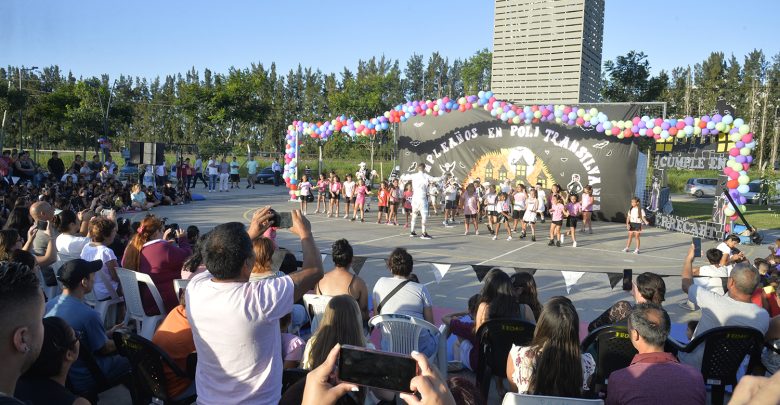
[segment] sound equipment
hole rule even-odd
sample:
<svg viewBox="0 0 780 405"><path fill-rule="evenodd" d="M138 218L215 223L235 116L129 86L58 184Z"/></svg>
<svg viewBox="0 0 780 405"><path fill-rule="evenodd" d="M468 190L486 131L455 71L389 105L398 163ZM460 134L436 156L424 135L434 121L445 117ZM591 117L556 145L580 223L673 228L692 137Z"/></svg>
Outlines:
<svg viewBox="0 0 780 405"><path fill-rule="evenodd" d="M147 164L156 165L165 162L165 143L135 142L131 142L130 149L130 163L137 164Z"/></svg>

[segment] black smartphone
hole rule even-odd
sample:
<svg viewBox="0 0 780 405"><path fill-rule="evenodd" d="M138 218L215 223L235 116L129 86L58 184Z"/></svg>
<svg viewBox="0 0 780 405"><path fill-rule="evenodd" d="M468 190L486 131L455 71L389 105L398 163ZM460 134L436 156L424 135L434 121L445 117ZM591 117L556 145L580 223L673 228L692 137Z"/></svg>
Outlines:
<svg viewBox="0 0 780 405"><path fill-rule="evenodd" d="M36 224L36 228L40 231L46 231L48 227L48 221L37 221Z"/></svg>
<svg viewBox="0 0 780 405"><path fill-rule="evenodd" d="M625 291L631 291L633 286L632 285L632 269L624 269L623 272L623 285L622 289Z"/></svg>
<svg viewBox="0 0 780 405"><path fill-rule="evenodd" d="M376 351L349 345L343 345L340 350L338 369L338 380L353 383L358 385L390 390L398 392L410 392L410 382L419 372L417 363L412 357L400 354Z"/></svg>
<svg viewBox="0 0 780 405"><path fill-rule="evenodd" d="M701 257L701 238L699 237L692 237L692 242L694 246L694 257Z"/></svg>
<svg viewBox="0 0 780 405"><path fill-rule="evenodd" d="M283 228L290 228L293 226L292 221L292 217L291 212L278 212L272 209L273 216L269 221L272 227Z"/></svg>

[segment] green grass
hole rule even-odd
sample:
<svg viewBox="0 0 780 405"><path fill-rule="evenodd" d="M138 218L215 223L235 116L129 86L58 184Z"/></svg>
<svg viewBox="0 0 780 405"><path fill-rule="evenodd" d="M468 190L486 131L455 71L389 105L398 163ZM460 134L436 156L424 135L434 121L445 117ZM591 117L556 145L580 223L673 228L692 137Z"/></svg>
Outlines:
<svg viewBox="0 0 780 405"><path fill-rule="evenodd" d="M748 211L744 214L748 222L753 226L760 230L776 229L780 228L780 206L775 205L767 207L768 206L753 205L746 205ZM679 216L702 220L710 219L712 214L712 205L694 202L684 202L672 201L673 209L673 214Z"/></svg>

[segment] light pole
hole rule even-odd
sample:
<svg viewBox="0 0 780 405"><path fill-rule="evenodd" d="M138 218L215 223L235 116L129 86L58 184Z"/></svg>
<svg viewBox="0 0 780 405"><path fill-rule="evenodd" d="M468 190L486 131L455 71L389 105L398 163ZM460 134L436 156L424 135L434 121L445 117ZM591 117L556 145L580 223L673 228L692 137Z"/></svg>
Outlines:
<svg viewBox="0 0 780 405"><path fill-rule="evenodd" d="M24 105L22 105L19 110L19 146L21 151L24 147L23 134L23 113ZM30 68L19 68L19 90L21 94L22 88L22 78L25 71L33 71L38 69L38 67L34 66Z"/></svg>

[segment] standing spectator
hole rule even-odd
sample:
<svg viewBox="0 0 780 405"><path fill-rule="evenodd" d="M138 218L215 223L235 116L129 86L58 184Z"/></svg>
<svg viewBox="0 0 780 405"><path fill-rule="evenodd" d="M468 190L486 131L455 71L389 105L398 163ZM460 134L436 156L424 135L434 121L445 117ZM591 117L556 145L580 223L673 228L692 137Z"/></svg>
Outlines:
<svg viewBox="0 0 780 405"><path fill-rule="evenodd" d="M208 187L209 193L214 192L217 186L218 181L219 177L219 169L218 164L216 161L216 157L211 157L208 162L207 168L209 179Z"/></svg>
<svg viewBox="0 0 780 405"><path fill-rule="evenodd" d="M579 320L577 312L569 298L557 296L552 298L545 304L535 330L531 345L520 347L513 345L508 356L506 375L514 392L525 394L579 398L588 387L589 380L595 371L595 362L591 354L580 352L579 335Z"/></svg>
<svg viewBox="0 0 780 405"><path fill-rule="evenodd" d="M692 243L684 263L681 275L682 292L688 293L688 300L699 306L702 312L701 318L694 332L692 339L715 327L728 326L744 326L758 329L762 334L766 334L769 326L769 316L767 311L751 302L751 297L759 281L759 273L747 263L735 265L730 274L727 283L727 294L721 296L693 283L693 275L692 266L694 259L694 246ZM700 370L705 345L701 344L691 353L678 353L681 362L688 364Z"/></svg>
<svg viewBox="0 0 780 405"><path fill-rule="evenodd" d="M251 283L247 282L254 263L252 239L262 235L269 226L268 221L273 217L269 206L256 212L247 232L242 224L233 222L220 225L213 229L203 243L202 252L208 270L191 278L186 291L187 313L198 354L196 381L198 400L200 404L247 403L262 404L277 404L281 396L280 387L282 383L282 343L278 320L292 311L293 303L310 290L323 275L321 258L312 235L309 221L298 211L292 211L293 227L289 230L300 237L303 253L303 265L301 270L284 277L270 278Z"/></svg>
<svg viewBox="0 0 780 405"><path fill-rule="evenodd" d="M274 162L273 162L271 167L274 175L274 186L279 186L282 168L282 167L279 162L279 158L275 158Z"/></svg>
<svg viewBox="0 0 780 405"><path fill-rule="evenodd" d="M204 184L204 188L208 187L207 181L204 177L203 172L203 160L199 154L196 158L194 166L194 173L195 173L191 186L193 189L196 185L199 178Z"/></svg>
<svg viewBox="0 0 780 405"><path fill-rule="evenodd" d="M229 166L230 182L230 188L232 189L235 187L237 190L239 187L240 177L239 170L241 165L238 162L236 156L233 156Z"/></svg>
<svg viewBox="0 0 780 405"><path fill-rule="evenodd" d="M142 221L138 230L127 247L122 262L122 267L150 275L161 296L166 313L174 309L179 303L178 298L173 286L173 280L180 278L182 266L192 251L183 229L177 229L174 234L172 228L165 230L163 221L154 216L148 216ZM148 288L144 287L141 292L144 309L147 314L158 314L157 306ZM176 236L177 246L169 240L169 236Z"/></svg>
<svg viewBox="0 0 780 405"><path fill-rule="evenodd" d="M7 262L0 262L0 341L0 359L2 359L2 368L0 375L0 402L6 405L22 405L26 404L9 396L14 392L19 377L33 365L40 353L44 336L44 328L42 322L44 311L44 296L40 287L38 278L32 270L27 267L17 263Z"/></svg>
<svg viewBox="0 0 780 405"><path fill-rule="evenodd" d="M104 279L109 281L108 285L102 282L98 282L94 287L95 296L99 300L104 300L111 297L111 292L109 288L116 292L119 290L119 280L116 273L117 259L114 252L108 247L113 241L116 235L116 224L113 220L103 217L99 217L91 220L89 233L93 241L85 245L80 255L81 259L89 261L100 260L102 264L101 272Z"/></svg>
<svg viewBox="0 0 780 405"><path fill-rule="evenodd" d="M116 346L111 338L114 331L123 326L119 324L106 331L99 313L84 302L84 296L93 290L95 283L95 273L104 266L100 260L88 261L81 259L75 259L65 263L58 271L58 277L64 288L62 294L49 301L46 305L46 318L55 316L63 319L79 334L84 345L80 350L87 350L95 354L95 360L101 370L109 380L129 372L129 363L127 359L116 354ZM86 392L92 390L97 383L85 363L78 359L73 365L68 375L68 379L75 392Z"/></svg>
<svg viewBox="0 0 780 405"><path fill-rule="evenodd" d="M223 157L220 162L218 170L219 172L219 191L222 192L222 191L229 192L228 190L229 174L230 168L224 157Z"/></svg>
<svg viewBox="0 0 780 405"><path fill-rule="evenodd" d="M650 405L672 403L705 405L706 401L706 391L702 374L691 366L680 363L673 354L664 352L664 347L671 328L671 321L666 311L658 305L650 303L637 304L628 319L628 331L632 345L638 350L629 367L610 373L606 404L611 405L631 404Z"/></svg>
<svg viewBox="0 0 780 405"><path fill-rule="evenodd" d="M59 157L57 152L52 152L52 156L47 163L47 167L50 173L50 178L57 180L61 179L65 172L65 168L64 163Z"/></svg>
<svg viewBox="0 0 780 405"><path fill-rule="evenodd" d="M250 155L246 164L248 174L247 177L247 189L250 188L255 189L255 182L257 173L258 163L255 159L253 155Z"/></svg>
<svg viewBox="0 0 780 405"><path fill-rule="evenodd" d="M80 344L75 332L63 319L56 317L48 317L43 319L44 335L40 354L35 362L20 379L16 386L15 397L32 404L90 405L89 401L73 394L65 387L68 373L74 362L78 359Z"/></svg>
<svg viewBox="0 0 780 405"><path fill-rule="evenodd" d="M161 161L156 165L155 172L155 183L158 188L162 188L167 180L167 171L165 161Z"/></svg>
<svg viewBox="0 0 780 405"><path fill-rule="evenodd" d="M179 180L179 184L183 185L185 190L189 190L190 179L192 174L191 172L190 159L186 158L181 164L180 169L176 172Z"/></svg>

